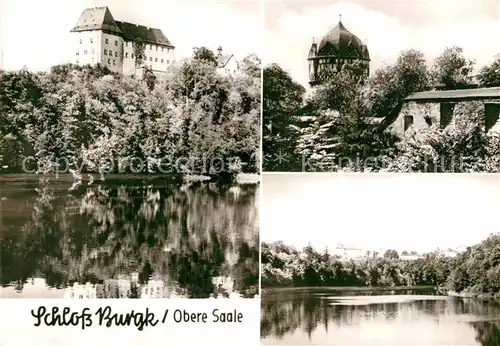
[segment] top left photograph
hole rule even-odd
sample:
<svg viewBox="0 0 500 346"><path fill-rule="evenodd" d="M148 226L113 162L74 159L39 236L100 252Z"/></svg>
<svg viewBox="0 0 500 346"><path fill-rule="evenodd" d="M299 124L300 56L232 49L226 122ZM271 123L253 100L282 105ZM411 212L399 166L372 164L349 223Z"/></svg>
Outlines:
<svg viewBox="0 0 500 346"><path fill-rule="evenodd" d="M259 216L258 209L261 124L261 17L259 1L234 2L181 0L110 1L4 0L0 2L0 298L255 298L259 296Z"/></svg>

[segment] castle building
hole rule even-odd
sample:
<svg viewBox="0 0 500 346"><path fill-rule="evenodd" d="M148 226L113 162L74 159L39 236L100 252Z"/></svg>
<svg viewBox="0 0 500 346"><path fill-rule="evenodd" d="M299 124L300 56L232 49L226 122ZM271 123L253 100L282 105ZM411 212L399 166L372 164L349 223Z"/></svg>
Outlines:
<svg viewBox="0 0 500 346"><path fill-rule="evenodd" d="M308 56L309 74L309 84L313 86L321 84L328 80L331 76L339 71L344 63L348 63L359 62L363 70L366 77L369 75L369 66L370 58L367 46L356 36L347 30L339 18L338 24L321 39L319 45L313 40Z"/></svg>
<svg viewBox="0 0 500 346"><path fill-rule="evenodd" d="M222 48L223 47L219 46L217 52L217 54L216 59L217 57L218 70L221 74L232 77L233 76L239 71L239 63L236 58L233 54L223 54Z"/></svg>
<svg viewBox="0 0 500 346"><path fill-rule="evenodd" d="M160 29L152 28L127 22L115 21L107 6L84 9L76 25L71 30L73 37L74 51L73 62L79 65L93 65L100 64L108 67L111 71L128 75L136 74L141 71L143 67L148 67L156 74L164 74L174 59L174 47ZM138 59L137 52L143 51L143 58Z"/></svg>

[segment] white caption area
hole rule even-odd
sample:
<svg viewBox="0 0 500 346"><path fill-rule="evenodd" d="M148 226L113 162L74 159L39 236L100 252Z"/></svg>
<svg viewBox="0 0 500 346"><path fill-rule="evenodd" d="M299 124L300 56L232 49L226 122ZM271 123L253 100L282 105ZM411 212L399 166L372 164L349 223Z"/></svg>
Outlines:
<svg viewBox="0 0 500 346"><path fill-rule="evenodd" d="M172 345L204 345L231 346L258 345L260 341L260 299L174 299L128 300L130 299L93 300L24 299L0 299L0 346L36 345L41 346L74 346L94 344L99 345L118 345L122 346L143 344L147 342L159 342ZM59 308L57 315L61 321L67 324L72 320L73 325L49 326L54 320L54 316L50 316L53 308ZM122 321L133 311L135 317L129 318L128 326L118 325L115 315L119 318L120 313ZM47 314L39 319L32 314L39 315L40 307L45 307ZM64 308L70 311L64 315ZM40 320L41 326L35 326ZM107 327L108 322L113 325ZM143 329L139 330L141 324Z"/></svg>

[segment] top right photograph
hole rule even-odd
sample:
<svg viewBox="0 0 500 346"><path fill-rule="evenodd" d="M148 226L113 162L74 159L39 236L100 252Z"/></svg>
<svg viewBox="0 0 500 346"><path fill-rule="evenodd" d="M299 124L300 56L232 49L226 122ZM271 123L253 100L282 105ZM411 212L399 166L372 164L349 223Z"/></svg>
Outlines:
<svg viewBox="0 0 500 346"><path fill-rule="evenodd" d="M500 172L500 40L500 1L490 0L371 2L358 0L338 2L265 2L265 38L263 84L263 171L294 172L362 172L495 173Z"/></svg>

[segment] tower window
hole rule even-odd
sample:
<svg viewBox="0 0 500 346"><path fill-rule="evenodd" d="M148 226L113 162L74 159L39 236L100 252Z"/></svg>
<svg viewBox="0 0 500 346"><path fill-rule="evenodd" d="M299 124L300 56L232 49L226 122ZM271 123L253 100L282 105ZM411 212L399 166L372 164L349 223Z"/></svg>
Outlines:
<svg viewBox="0 0 500 346"><path fill-rule="evenodd" d="M115 46L118 46L118 42L119 41L115 40Z"/></svg>
<svg viewBox="0 0 500 346"><path fill-rule="evenodd" d="M161 49L161 52L165 51L164 50L163 46Z"/></svg>
<svg viewBox="0 0 500 346"><path fill-rule="evenodd" d="M158 62L158 58L155 58L155 62Z"/></svg>
<svg viewBox="0 0 500 346"><path fill-rule="evenodd" d="M76 60L76 64L80 63L79 62L79 60Z"/></svg>
<svg viewBox="0 0 500 346"><path fill-rule="evenodd" d="M79 41L80 44L82 44L82 38L80 38Z"/></svg>
<svg viewBox="0 0 500 346"><path fill-rule="evenodd" d="M108 64L111 64L111 59L108 59Z"/></svg>
<svg viewBox="0 0 500 346"><path fill-rule="evenodd" d="M128 52L125 53L125 58L128 58Z"/></svg>
<svg viewBox="0 0 500 346"><path fill-rule="evenodd" d="M111 50L109 50L109 55L112 56L113 56L113 54Z"/></svg>
<svg viewBox="0 0 500 346"><path fill-rule="evenodd" d="M158 51L158 46L156 46L156 51Z"/></svg>
<svg viewBox="0 0 500 346"><path fill-rule="evenodd" d="M151 57L148 59L152 62L153 61L153 57Z"/></svg>
<svg viewBox="0 0 500 346"><path fill-rule="evenodd" d="M92 45L93 41L93 38L90 38L90 42Z"/></svg>
<svg viewBox="0 0 500 346"><path fill-rule="evenodd" d="M84 55L87 55L87 50L84 50Z"/></svg>
<svg viewBox="0 0 500 346"><path fill-rule="evenodd" d="M115 52L115 57L118 57L118 52Z"/></svg>
<svg viewBox="0 0 500 346"><path fill-rule="evenodd" d="M115 60L113 60L113 65L116 65Z"/></svg>
<svg viewBox="0 0 500 346"><path fill-rule="evenodd" d="M164 59L161 59L161 63L164 63Z"/></svg>
<svg viewBox="0 0 500 346"><path fill-rule="evenodd" d="M94 54L95 54L95 49L92 48L91 53Z"/></svg>
<svg viewBox="0 0 500 346"><path fill-rule="evenodd" d="M105 39L105 44L108 44L109 42L108 38Z"/></svg>
<svg viewBox="0 0 500 346"><path fill-rule="evenodd" d="M152 50L152 45L149 45L149 49Z"/></svg>
<svg viewBox="0 0 500 346"><path fill-rule="evenodd" d="M76 53L77 57L79 55L79 51L77 51Z"/></svg>
<svg viewBox="0 0 500 346"><path fill-rule="evenodd" d="M104 49L104 55L107 55L107 49Z"/></svg>
<svg viewBox="0 0 500 346"><path fill-rule="evenodd" d="M134 58L134 54L132 52L131 56L132 60Z"/></svg>

